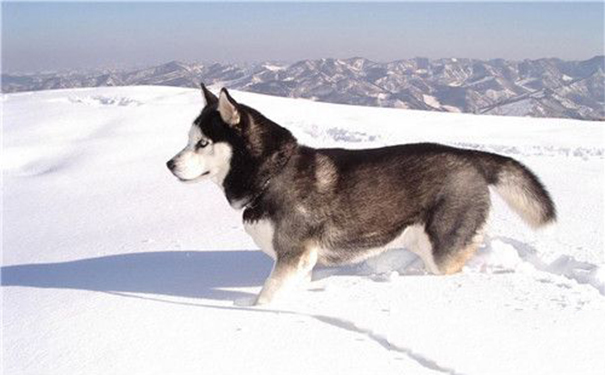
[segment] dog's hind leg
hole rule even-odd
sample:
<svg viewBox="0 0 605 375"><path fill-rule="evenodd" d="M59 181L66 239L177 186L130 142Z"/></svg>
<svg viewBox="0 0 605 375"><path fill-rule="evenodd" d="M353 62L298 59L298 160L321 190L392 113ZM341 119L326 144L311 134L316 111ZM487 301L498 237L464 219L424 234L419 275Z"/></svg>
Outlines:
<svg viewBox="0 0 605 375"><path fill-rule="evenodd" d="M472 218L468 218L465 224L460 227L454 228L446 235L440 235L433 232L429 235L433 244L433 257L437 266L442 274L453 274L461 271L466 263L476 252L483 240L483 228L484 222L476 226Z"/></svg>
<svg viewBox="0 0 605 375"><path fill-rule="evenodd" d="M483 239L483 231L479 230L475 235L469 244L461 249L453 251L452 253L439 259L439 269L445 274L453 274L461 271L464 266L471 257L475 254Z"/></svg>
<svg viewBox="0 0 605 375"><path fill-rule="evenodd" d="M486 186L474 179L474 180L459 181L455 184L448 186L447 194L434 205L426 223L426 231L432 245L434 261L442 274L449 274L459 272L470 258L474 255L483 238L483 228L486 222L490 207L489 192ZM466 189L459 189L460 182L466 182Z"/></svg>
<svg viewBox="0 0 605 375"><path fill-rule="evenodd" d="M265 282L263 287L256 300L254 305L260 305L269 303L279 294L293 286L307 280L318 259L318 250L316 246L308 246L299 252L289 252L283 255L278 255L271 274Z"/></svg>

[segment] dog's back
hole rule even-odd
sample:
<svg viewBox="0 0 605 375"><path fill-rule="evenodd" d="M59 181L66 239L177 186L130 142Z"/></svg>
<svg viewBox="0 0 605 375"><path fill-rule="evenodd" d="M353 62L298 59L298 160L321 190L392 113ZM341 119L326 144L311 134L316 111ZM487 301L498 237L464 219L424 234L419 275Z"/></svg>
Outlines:
<svg viewBox="0 0 605 375"><path fill-rule="evenodd" d="M538 226L555 219L554 206L546 191L532 173L513 159L476 151L459 149L437 144L413 144L366 150L320 149L301 147L275 181L274 188L268 190L266 197L267 217L285 233L292 233L287 240L293 242L303 241L315 243L319 250L318 261L325 264L337 264L361 260L399 240L407 227L421 226L429 240L434 261L439 273L450 273L458 271L472 250L466 249L476 244L489 213L490 203L488 185L494 185L514 209L532 226Z"/></svg>

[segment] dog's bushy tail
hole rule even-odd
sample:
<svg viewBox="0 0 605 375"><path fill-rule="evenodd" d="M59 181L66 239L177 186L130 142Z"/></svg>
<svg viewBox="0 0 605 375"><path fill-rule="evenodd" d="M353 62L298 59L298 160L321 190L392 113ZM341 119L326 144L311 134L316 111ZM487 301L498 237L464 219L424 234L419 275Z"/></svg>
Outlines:
<svg viewBox="0 0 605 375"><path fill-rule="evenodd" d="M538 228L555 222L557 217L555 205L548 192L537 176L521 163L509 157L488 153L475 151L481 171L489 183L504 200L512 210L518 214L525 222L533 228Z"/></svg>

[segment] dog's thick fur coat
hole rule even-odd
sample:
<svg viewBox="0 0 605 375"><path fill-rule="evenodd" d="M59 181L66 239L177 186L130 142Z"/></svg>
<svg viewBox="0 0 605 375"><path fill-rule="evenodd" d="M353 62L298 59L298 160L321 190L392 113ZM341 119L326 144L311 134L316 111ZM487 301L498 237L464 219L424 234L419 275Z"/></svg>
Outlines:
<svg viewBox="0 0 605 375"><path fill-rule="evenodd" d="M201 85L206 105L193 123L187 147L168 162L168 167L182 181L196 181L208 176L222 187L229 203L236 209L242 209L245 228L263 250L276 259L274 267L255 303L267 303L289 283L308 278L315 264L335 265L360 261L388 248L404 246L420 255L429 271L438 274L451 274L459 271L477 249L490 208L489 186L493 186L515 212L533 228L556 221L555 206L544 186L530 170L514 159L496 154L429 143L401 145L368 150L316 149L300 145L291 133L248 106L237 103L224 88L218 98Z"/></svg>

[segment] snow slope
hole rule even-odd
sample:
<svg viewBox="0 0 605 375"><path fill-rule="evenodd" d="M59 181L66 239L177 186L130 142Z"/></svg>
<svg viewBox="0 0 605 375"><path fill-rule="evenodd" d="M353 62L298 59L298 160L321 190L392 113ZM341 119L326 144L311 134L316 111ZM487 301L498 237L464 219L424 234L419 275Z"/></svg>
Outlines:
<svg viewBox="0 0 605 375"><path fill-rule="evenodd" d="M272 267L270 259L257 250L242 228L239 213L232 210L214 184L183 185L170 176L164 163L184 145L188 129L202 102L198 90L160 87L123 87L48 91L2 95L3 119L2 368L3 374L278 374L604 374L605 302L603 230L604 136L603 123L456 114L346 106L236 92L232 95L292 130L301 142L315 146L372 147L405 142L432 141L502 153L522 160L542 178L557 203L561 221L550 232L534 233L527 228L496 198L485 245L462 273L449 277L426 275L416 256L398 249L357 266L337 269L317 269L311 284L274 305L260 308L238 306L238 302L255 294Z"/></svg>

